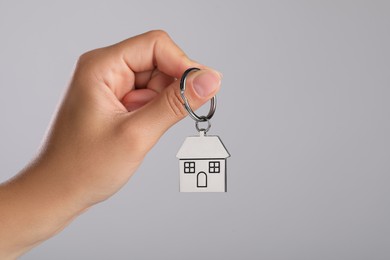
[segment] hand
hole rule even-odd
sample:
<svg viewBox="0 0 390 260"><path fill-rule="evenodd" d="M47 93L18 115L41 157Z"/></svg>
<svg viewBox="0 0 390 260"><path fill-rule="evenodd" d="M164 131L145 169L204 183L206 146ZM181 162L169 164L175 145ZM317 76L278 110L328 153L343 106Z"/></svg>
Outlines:
<svg viewBox="0 0 390 260"><path fill-rule="evenodd" d="M61 107L41 159L52 166L56 173L52 178L61 178L62 185L69 185L69 189L79 192L85 206L90 206L109 197L124 185L137 168L147 153L169 127L187 115L180 96L178 79L188 67L205 67L188 59L185 55L173 42L166 33L157 31L138 36L109 47L92 51L82 55L78 63L67 94ZM188 88L186 94L195 109L215 95L220 84L220 75L216 72L207 69L191 74L188 80Z"/></svg>
<svg viewBox="0 0 390 260"><path fill-rule="evenodd" d="M179 91L179 80L184 71L192 66L203 69L190 74L187 80L186 96L195 110L217 93L221 78L219 73L189 59L170 38L165 32L153 31L129 39L111 46L91 51L82 55L79 60L67 91L41 151L36 160L25 170L10 182L3 185L3 193L0 192L0 199L18 200L24 207L12 206L9 212L23 211L20 222L26 221L26 216L31 217L30 222L37 218L34 228L38 227L39 235L34 238L34 231L30 236L26 235L13 239L8 236L6 244L14 243L35 245L39 241L46 239L62 228L79 213L91 206L108 198L120 189L130 178L142 161L144 157L167 129L187 115ZM4 239L4 232L0 231L0 245ZM40 230L39 225L50 226ZM9 214L2 217L6 219L13 216ZM20 247L22 252L27 247ZM49 211L49 215L41 216Z"/></svg>

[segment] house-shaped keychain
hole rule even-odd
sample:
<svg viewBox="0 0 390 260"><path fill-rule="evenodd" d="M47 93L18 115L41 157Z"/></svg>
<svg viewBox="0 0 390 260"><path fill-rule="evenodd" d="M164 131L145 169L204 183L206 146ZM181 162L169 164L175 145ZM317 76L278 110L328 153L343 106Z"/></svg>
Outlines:
<svg viewBox="0 0 390 260"><path fill-rule="evenodd" d="M179 158L180 176L180 192L227 192L227 174L226 167L227 159L230 155L218 136L207 136L204 131L200 131L198 136L187 137L177 154L177 158Z"/></svg>

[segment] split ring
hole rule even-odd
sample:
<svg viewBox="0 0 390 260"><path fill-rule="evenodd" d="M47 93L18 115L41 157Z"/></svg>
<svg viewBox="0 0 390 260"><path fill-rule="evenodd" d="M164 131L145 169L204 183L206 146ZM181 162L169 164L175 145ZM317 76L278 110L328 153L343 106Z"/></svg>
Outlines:
<svg viewBox="0 0 390 260"><path fill-rule="evenodd" d="M215 112L216 108L216 96L212 97L210 101L210 108L209 113L205 116L199 116L194 112L190 106L186 97L185 96L186 83L186 79L189 73L193 71L197 71L201 69L197 68L189 68L184 72L182 77L180 81L180 93L182 98L184 102L184 105L186 109L193 120L194 119L197 123L200 122L205 122L211 119L213 116ZM210 128L209 126L208 129Z"/></svg>
<svg viewBox="0 0 390 260"><path fill-rule="evenodd" d="M205 121L196 121L195 126L198 132L204 131L202 132L207 133L209 130L211 126L211 123L210 122L206 117L202 116L201 119ZM200 122L207 122L207 127L205 128L200 128L199 125Z"/></svg>

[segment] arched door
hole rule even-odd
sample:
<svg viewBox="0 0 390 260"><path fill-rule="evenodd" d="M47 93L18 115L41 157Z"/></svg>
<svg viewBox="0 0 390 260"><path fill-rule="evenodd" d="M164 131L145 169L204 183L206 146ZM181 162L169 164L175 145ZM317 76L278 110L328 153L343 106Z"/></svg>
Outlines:
<svg viewBox="0 0 390 260"><path fill-rule="evenodd" d="M206 173L202 171L197 174L197 186L198 188L202 188L207 187L207 175Z"/></svg>

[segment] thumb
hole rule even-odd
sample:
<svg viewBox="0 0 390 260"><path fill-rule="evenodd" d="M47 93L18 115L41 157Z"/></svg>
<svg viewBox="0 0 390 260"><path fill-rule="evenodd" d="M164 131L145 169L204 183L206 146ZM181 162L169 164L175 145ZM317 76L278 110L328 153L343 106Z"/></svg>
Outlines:
<svg viewBox="0 0 390 260"><path fill-rule="evenodd" d="M184 106L184 102L181 97L180 92L180 81L176 80L152 101L132 114L129 120L129 127L136 128L141 136L137 135L145 142L144 144L150 149L166 130L183 118L188 115L188 113ZM209 69L202 70L191 72L186 79L186 88L185 95L191 107L194 111L209 100L218 92L221 84L221 74L216 71Z"/></svg>

